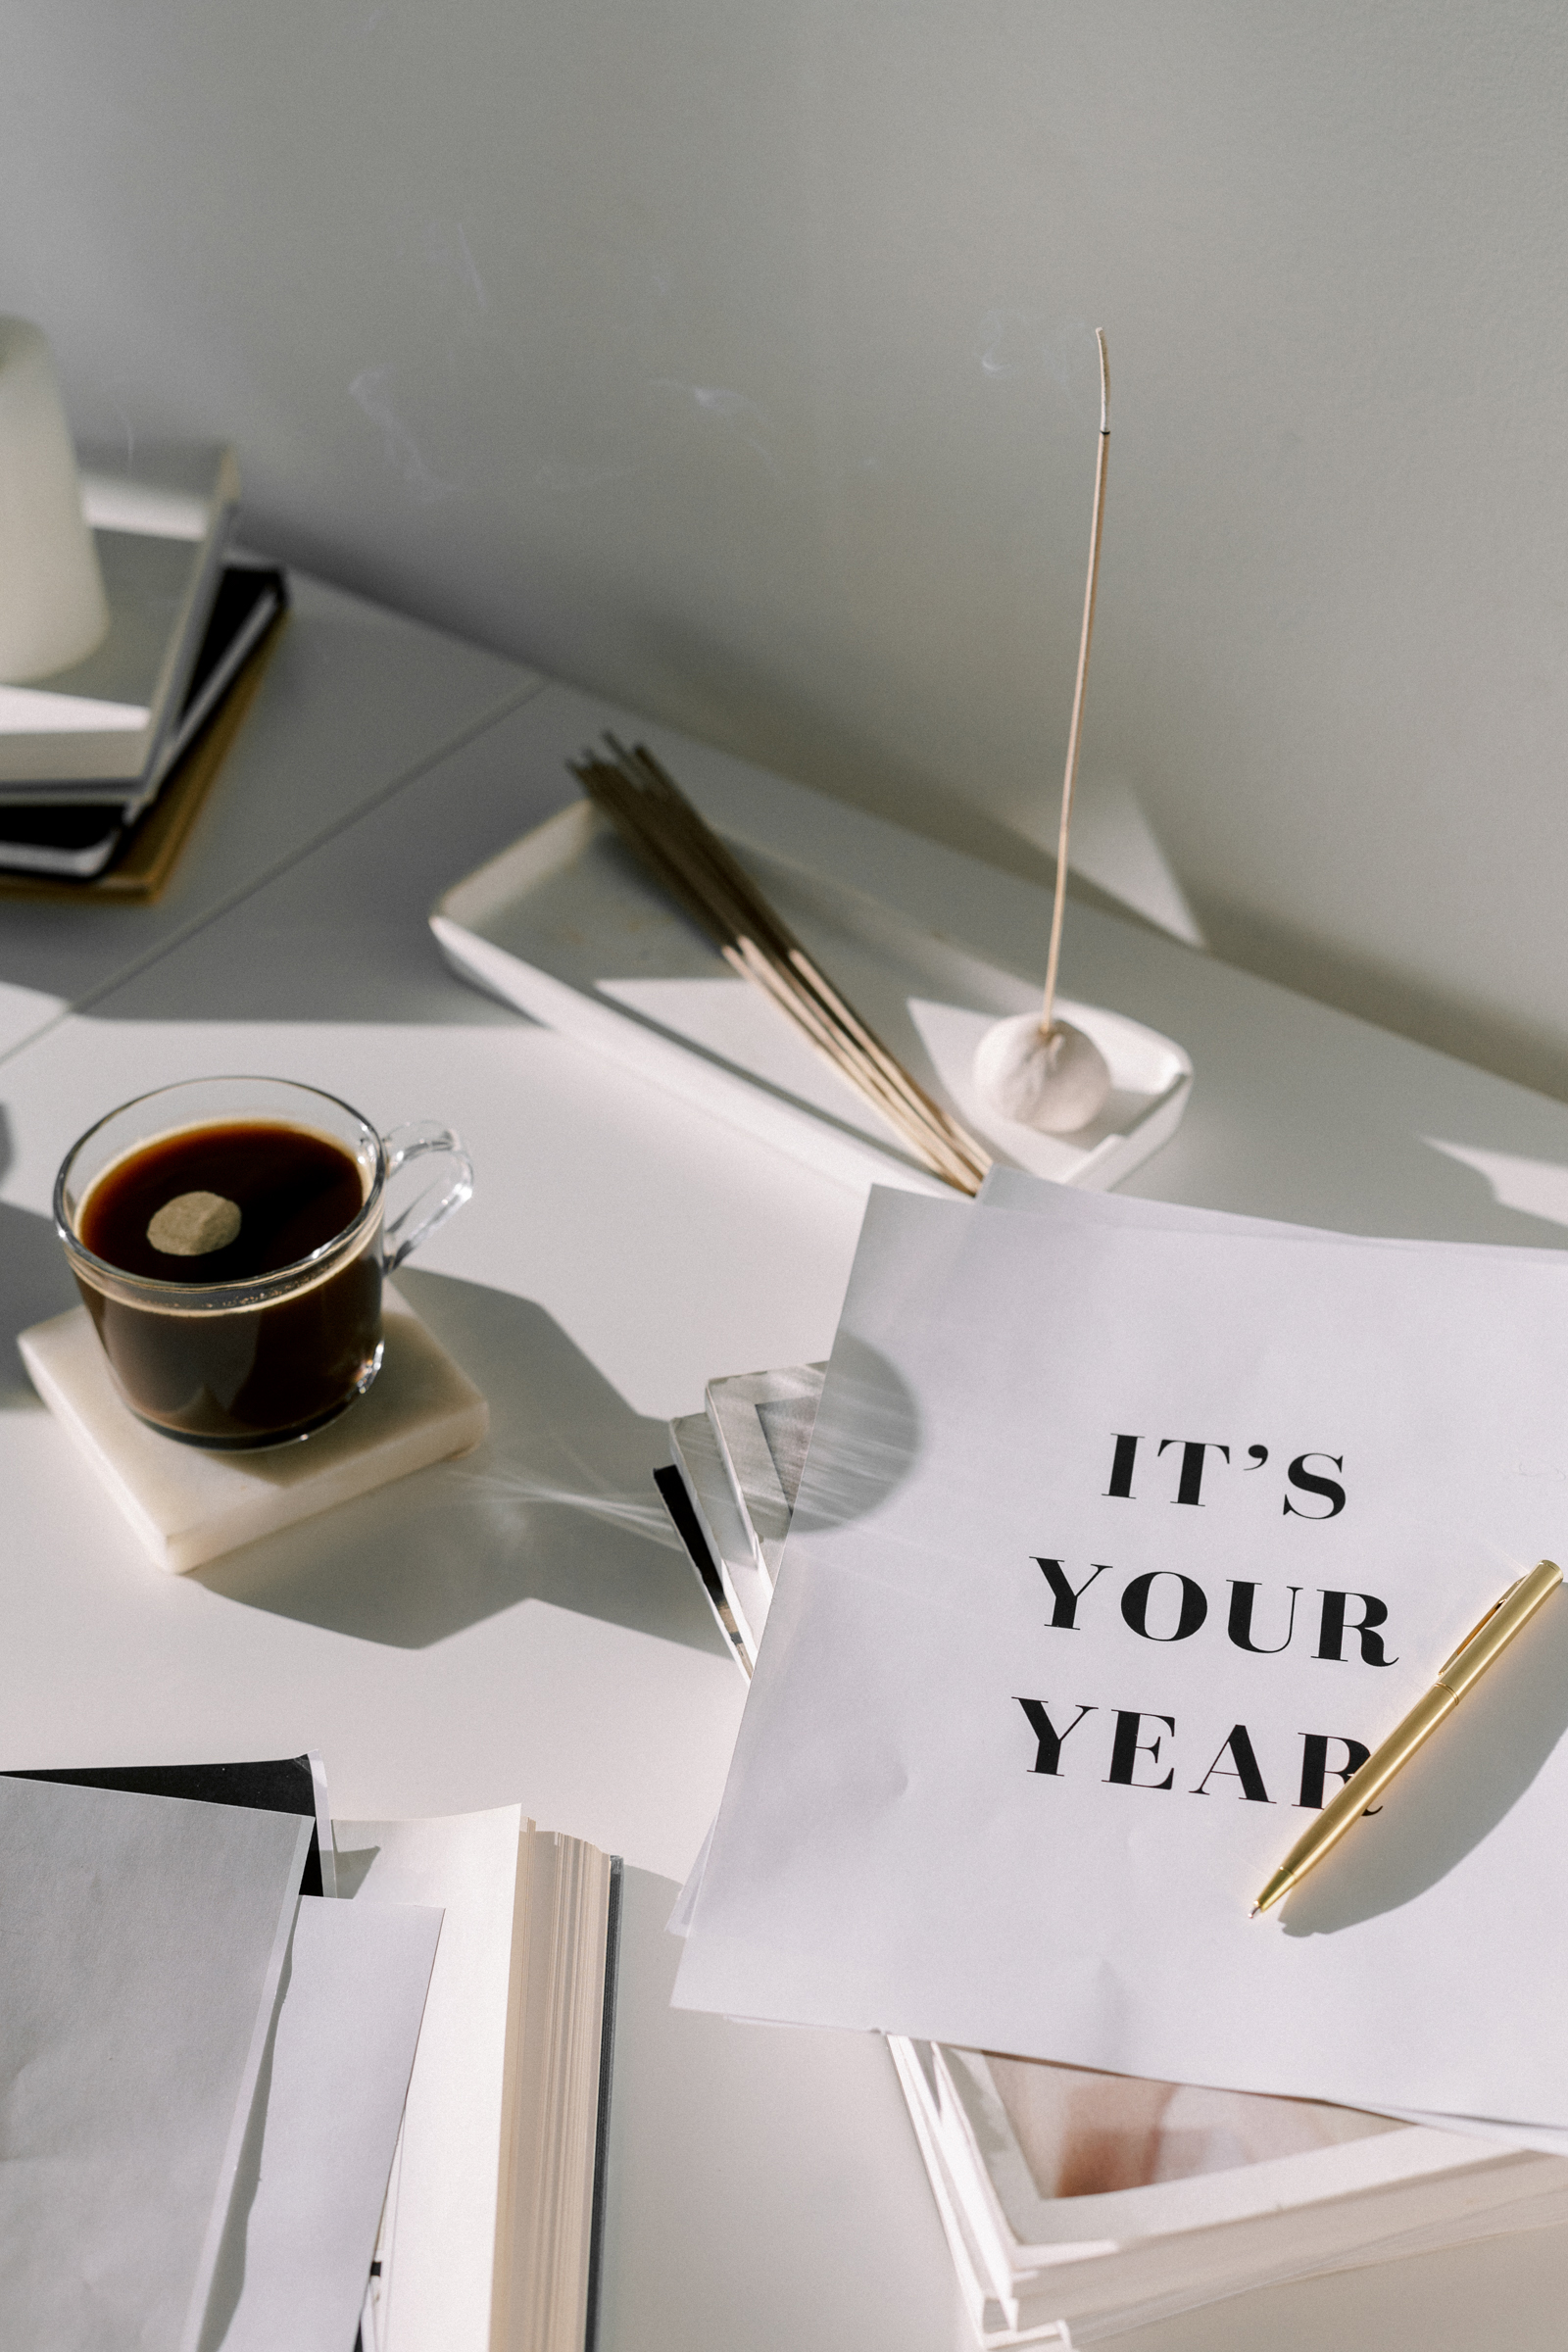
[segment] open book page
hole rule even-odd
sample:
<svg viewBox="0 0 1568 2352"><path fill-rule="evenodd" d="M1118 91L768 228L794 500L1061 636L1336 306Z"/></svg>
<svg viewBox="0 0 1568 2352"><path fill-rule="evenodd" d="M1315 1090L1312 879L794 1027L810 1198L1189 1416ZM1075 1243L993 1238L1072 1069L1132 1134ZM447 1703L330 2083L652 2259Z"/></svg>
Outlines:
<svg viewBox="0 0 1568 2352"><path fill-rule="evenodd" d="M356 1903L434 1904L445 1911L383 2228L384 2270L375 2298L376 2352L490 2352L499 2190L503 2151L504 2082L522 1813L517 1805L446 1818L335 1823L339 1889Z"/></svg>
<svg viewBox="0 0 1568 2352"><path fill-rule="evenodd" d="M416 1897L441 1901L445 1916L363 2325L367 2352L581 2352L591 2296L597 2147L612 1862L585 1841L539 1830L514 1807L442 1819L337 1823L339 1886L358 1907Z"/></svg>
<svg viewBox="0 0 1568 2352"><path fill-rule="evenodd" d="M683 2005L902 2032L1132 2075L1441 2113L1568 2123L1568 2075L1543 2005L1568 1914L1568 1875L1556 1860L1568 1667L1568 1603L1549 1606L1337 1855L1268 1919L1250 1920L1250 1901L1311 1809L1409 1707L1499 1592L1556 1539L1553 1497L1568 1475L1568 1268L1553 1254L1087 1227L873 1195L781 1577L676 1991Z"/></svg>
<svg viewBox="0 0 1568 2352"><path fill-rule="evenodd" d="M581 2352L588 2324L611 1885L611 1859L586 1842L530 1825L525 1828L519 1877L520 1918L514 1935L513 2010L507 2054L507 2097L498 2217L493 2346L503 2352Z"/></svg>

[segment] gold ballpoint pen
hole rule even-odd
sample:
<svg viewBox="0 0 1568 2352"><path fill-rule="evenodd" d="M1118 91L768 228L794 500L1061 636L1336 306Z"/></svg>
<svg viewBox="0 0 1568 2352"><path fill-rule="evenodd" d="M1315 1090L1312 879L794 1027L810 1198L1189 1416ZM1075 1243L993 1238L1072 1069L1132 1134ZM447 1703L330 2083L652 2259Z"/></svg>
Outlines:
<svg viewBox="0 0 1568 2352"><path fill-rule="evenodd" d="M1441 1668L1435 1684L1308 1827L1265 1885L1254 1905L1253 1917L1273 1907L1334 1846L1563 1580L1563 1571L1546 1559L1511 1586Z"/></svg>

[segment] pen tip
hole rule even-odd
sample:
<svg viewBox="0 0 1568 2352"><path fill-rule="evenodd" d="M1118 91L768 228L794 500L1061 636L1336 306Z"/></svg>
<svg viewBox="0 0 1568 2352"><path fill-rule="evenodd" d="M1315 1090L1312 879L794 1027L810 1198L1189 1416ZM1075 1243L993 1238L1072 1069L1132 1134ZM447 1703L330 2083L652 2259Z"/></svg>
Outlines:
<svg viewBox="0 0 1568 2352"><path fill-rule="evenodd" d="M1250 1916L1255 1917L1259 1915L1260 1906L1253 1904L1251 1911Z"/></svg>

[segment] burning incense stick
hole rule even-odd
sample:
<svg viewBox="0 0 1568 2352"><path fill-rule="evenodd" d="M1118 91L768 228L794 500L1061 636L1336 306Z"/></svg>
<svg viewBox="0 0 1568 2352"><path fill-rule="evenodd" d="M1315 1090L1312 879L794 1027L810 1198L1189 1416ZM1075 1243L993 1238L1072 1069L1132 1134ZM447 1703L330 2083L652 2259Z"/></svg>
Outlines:
<svg viewBox="0 0 1568 2352"><path fill-rule="evenodd" d="M1070 823L1075 795L1087 679L1095 615L1110 433L1108 418L1109 390L1108 358L1103 331L1096 329L1102 396L1088 570L1080 641L1061 799L1052 930L1040 1028L1048 1034L1052 1029L1065 900Z"/></svg>
<svg viewBox="0 0 1568 2352"><path fill-rule="evenodd" d="M1088 574L1061 799L1052 927L1041 1014L1023 1014L998 1023L984 1035L976 1054L973 1076L983 1100L1003 1116L1047 1132L1069 1133L1085 1127L1100 1111L1110 1094L1110 1071L1097 1044L1081 1030L1055 1018L1055 996L1069 864L1069 833L1076 784L1096 602L1109 443L1109 392L1108 360L1103 332L1097 329L1102 401Z"/></svg>

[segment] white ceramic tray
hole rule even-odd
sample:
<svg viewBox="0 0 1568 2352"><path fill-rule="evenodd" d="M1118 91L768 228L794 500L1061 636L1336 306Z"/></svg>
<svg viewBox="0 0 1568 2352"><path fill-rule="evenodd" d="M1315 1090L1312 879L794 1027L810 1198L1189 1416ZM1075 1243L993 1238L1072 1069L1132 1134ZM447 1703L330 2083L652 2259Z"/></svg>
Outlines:
<svg viewBox="0 0 1568 2352"><path fill-rule="evenodd" d="M756 987L732 974L703 934L652 881L586 800L564 809L448 892L431 914L431 927L449 963L469 982L846 1183L887 1182L948 1198L951 1189L912 1160L873 1108L800 1038ZM985 1111L969 1075L976 1045L990 1022L1038 1003L1038 984L977 958L844 881L809 866L810 832L799 832L800 853L780 854L777 823L738 827L705 798L704 808L833 983L919 1081L983 1140L996 1160L1052 1179L1102 1190L1131 1172L1176 1130L1192 1084L1192 1064L1183 1050L1148 1027L1110 1011L1061 1000L1060 1012L1094 1037L1110 1065L1114 1092L1100 1118L1073 1137L1049 1137ZM863 817L858 825L891 836L895 829ZM779 784L789 803L816 798Z"/></svg>

